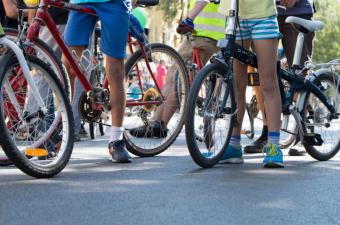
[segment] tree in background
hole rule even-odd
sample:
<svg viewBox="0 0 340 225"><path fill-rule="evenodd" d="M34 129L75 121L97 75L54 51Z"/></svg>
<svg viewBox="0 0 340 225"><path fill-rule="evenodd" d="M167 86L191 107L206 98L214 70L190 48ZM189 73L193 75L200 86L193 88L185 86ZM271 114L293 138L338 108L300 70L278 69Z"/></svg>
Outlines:
<svg viewBox="0 0 340 225"><path fill-rule="evenodd" d="M327 62L333 59L339 59L340 57L340 2L337 0L319 0L315 1L316 7L316 12L314 16L314 20L320 20L325 23L325 27L322 31L316 32L316 36L314 44L313 61L319 63L323 62Z"/></svg>
<svg viewBox="0 0 340 225"><path fill-rule="evenodd" d="M178 15L179 12L180 14L180 20L183 19L183 18L185 11L186 4L184 0L163 0L159 1L159 5L158 6L160 10L164 11L165 21L169 23L175 22L174 21L174 20Z"/></svg>

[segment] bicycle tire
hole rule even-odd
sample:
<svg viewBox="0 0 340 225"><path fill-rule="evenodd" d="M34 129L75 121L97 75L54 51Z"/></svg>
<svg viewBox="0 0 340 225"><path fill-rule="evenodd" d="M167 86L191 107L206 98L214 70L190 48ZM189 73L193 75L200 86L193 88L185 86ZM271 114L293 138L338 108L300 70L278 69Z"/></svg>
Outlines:
<svg viewBox="0 0 340 225"><path fill-rule="evenodd" d="M8 166L13 164L13 162L11 160L5 153L0 146L0 166Z"/></svg>
<svg viewBox="0 0 340 225"><path fill-rule="evenodd" d="M231 137L233 125L235 120L236 105L234 95L233 86L231 80L226 81L227 69L224 65L216 64L213 63L206 66L200 71L198 73L194 80L189 93L186 112L185 131L186 140L189 151L192 158L198 165L204 168L209 168L215 165L223 155ZM214 120L215 124L213 129L208 132L213 132L214 146L208 146L204 140L198 140L196 136L203 136L198 134L201 128L199 124L201 120L205 123L205 117L211 117L212 113L214 117L210 122ZM220 126L218 127L224 127L228 130L218 132L217 119L226 119L225 115L229 115L229 124ZM224 93L221 101L218 93L222 93L222 87L224 87ZM220 133L221 137L216 137L218 133ZM215 113L213 107L217 108ZM202 128L206 129L203 123ZM195 115L198 115L198 119L196 119ZM208 140L212 140L210 136ZM218 153L213 149L217 149ZM209 76L212 74L211 79Z"/></svg>
<svg viewBox="0 0 340 225"><path fill-rule="evenodd" d="M313 127L313 132L318 133L323 140L323 142L320 148L316 145L308 144L305 140L303 143L304 146L309 155L315 159L321 161L326 161L332 158L339 152L340 148L340 135L333 139L331 138L331 134L340 134L340 120L338 117L335 122L335 120L330 121L329 126L324 129L325 133L324 135L320 134L316 126ZM338 115L340 115L340 87L339 83L340 81L337 75L332 72L324 72L319 74L314 82L321 88L324 88L324 92L329 99L327 100L332 103L335 108ZM309 92L305 100L303 110L304 114L309 114L304 116L307 122L311 122L315 124L319 123L322 124L327 116L326 114L329 113L326 107L322 108L323 103L315 96ZM321 152L321 147L326 144L325 148L329 152ZM335 83L335 87L332 88L329 86L325 89L325 84L331 85ZM338 129L333 131L331 130L335 128L331 128L332 124ZM305 123L304 126L307 131L308 128L308 123ZM329 140L334 143L326 142ZM314 100L316 101L314 103L310 102ZM334 94L336 96L330 96ZM321 127L321 132L323 131ZM309 109L306 107L310 107ZM311 98L316 97L313 99Z"/></svg>
<svg viewBox="0 0 340 225"><path fill-rule="evenodd" d="M35 37L32 42L35 50L39 50L41 58L44 58L44 61L49 65L50 65L53 70L60 80L65 89L70 99L71 94L70 83L68 76L65 71L65 69L62 64L61 59L56 56L53 51L45 42L40 39L36 37ZM4 28L4 29L6 36L15 41L18 35L18 30L11 28ZM7 166L12 164L6 155L2 155L2 157L0 157L0 166Z"/></svg>
<svg viewBox="0 0 340 225"><path fill-rule="evenodd" d="M6 107L0 107L0 128L1 144L6 154L19 169L30 176L38 178L46 178L53 177L64 169L68 162L72 153L74 138L74 121L71 106L68 98L58 78L48 65L41 60L31 55L27 55L27 61L30 67L39 68L44 72L39 75L46 77L53 86L53 88L56 92L53 96L59 100L58 107L63 107L61 111L62 116L66 117L67 121L56 120L55 125L48 129L45 134L41 135L45 138L40 141L43 143L53 143L52 141L60 132L60 127L66 127L62 131L63 136L61 140L61 146L57 153L62 155L57 157L57 161L50 164L47 164L51 159L42 160L42 165L38 165L39 159L33 162L32 157L26 156L23 150L19 150L15 140L16 138L15 133L12 137L6 119ZM7 74L11 74L10 69L18 65L18 60L13 54L0 70L0 85L1 89L0 98L0 105L9 104L3 100L6 92L5 87L6 79L8 83ZM42 145L35 147L33 145L32 149L38 148Z"/></svg>
<svg viewBox="0 0 340 225"><path fill-rule="evenodd" d="M181 77L182 93L183 97L180 108L180 113L178 116L178 120L171 131L165 138L155 139L148 139L150 142L148 147L146 142L140 144L140 139L132 137L128 130L125 133L126 146L128 151L135 155L142 157L151 157L159 154L164 151L174 142L181 131L184 123L184 108L189 90L188 81L188 77L187 73L186 66L181 56L171 47L167 45L159 43L153 43L146 46L147 56L149 60L156 60L157 53L167 54L176 64L176 69L180 71L179 76ZM143 62L144 55L140 49L131 56L129 58L125 65L126 75L126 79L133 71L135 66L139 61ZM150 57L149 52L151 52L151 56Z"/></svg>
<svg viewBox="0 0 340 225"><path fill-rule="evenodd" d="M39 51L40 55L39 54L39 59L42 59L44 62L50 66L61 82L61 83L65 89L69 98L71 97L71 92L70 81L61 60L47 44L42 40L37 37L36 37L30 42L32 42L34 49ZM17 38L18 34L18 30L11 28L4 28L5 33L7 38L14 37L12 38ZM36 56L38 55L34 54L30 53L30 55ZM26 46L25 51L27 54L27 47Z"/></svg>

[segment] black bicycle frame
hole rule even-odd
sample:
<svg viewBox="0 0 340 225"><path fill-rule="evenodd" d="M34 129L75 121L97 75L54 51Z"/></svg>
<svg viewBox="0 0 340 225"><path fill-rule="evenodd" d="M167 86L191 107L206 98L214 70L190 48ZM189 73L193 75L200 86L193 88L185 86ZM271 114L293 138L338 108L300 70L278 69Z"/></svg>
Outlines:
<svg viewBox="0 0 340 225"><path fill-rule="evenodd" d="M291 88L287 94L283 89L283 85L279 78L281 100L282 98L283 113L289 113L289 106L292 104L295 93L304 91L313 93L327 108L333 115L336 111L335 108L328 102L327 98L324 93L320 90L316 84L300 75L299 75L292 71L287 71L280 68L279 69L280 63L277 63L278 67L278 77L281 78L289 83ZM234 58L247 65L249 65L255 68L258 68L256 54L246 49L239 45L235 41L235 34L231 35L226 35L225 43L225 47L222 47L221 50L222 55L215 55L211 61L215 63L217 62L222 63L226 66L232 66L231 59ZM227 80L232 79L228 76L231 76L232 70L227 75Z"/></svg>

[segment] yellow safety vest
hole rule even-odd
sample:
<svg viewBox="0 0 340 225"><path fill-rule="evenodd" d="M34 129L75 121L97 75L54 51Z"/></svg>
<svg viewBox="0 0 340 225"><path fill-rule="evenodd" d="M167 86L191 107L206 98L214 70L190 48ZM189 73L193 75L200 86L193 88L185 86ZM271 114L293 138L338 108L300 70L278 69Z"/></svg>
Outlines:
<svg viewBox="0 0 340 225"><path fill-rule="evenodd" d="M219 5L217 4L212 3L208 3L201 13L197 14L199 15L194 19L195 29L197 32L194 36L208 37L217 40L221 39L225 37L225 27L226 15L218 12ZM194 6L197 0L190 0L190 11Z"/></svg>
<svg viewBox="0 0 340 225"><path fill-rule="evenodd" d="M0 22L0 36L6 35L5 34L3 28Z"/></svg>

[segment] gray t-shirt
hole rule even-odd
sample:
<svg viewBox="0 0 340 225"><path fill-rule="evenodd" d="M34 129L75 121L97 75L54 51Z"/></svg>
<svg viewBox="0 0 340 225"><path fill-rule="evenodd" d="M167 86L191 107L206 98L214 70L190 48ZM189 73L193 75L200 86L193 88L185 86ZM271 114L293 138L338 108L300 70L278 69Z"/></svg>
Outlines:
<svg viewBox="0 0 340 225"><path fill-rule="evenodd" d="M314 12L313 4L313 0L299 0L299 2L292 8L288 8L285 10L280 7L278 7L278 15L292 16L297 15L312 15Z"/></svg>

